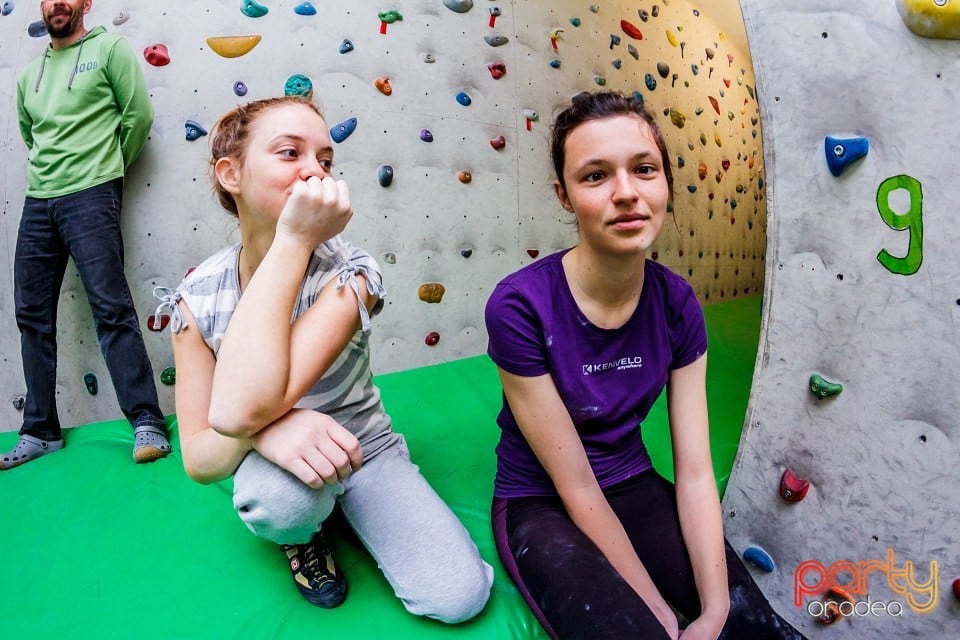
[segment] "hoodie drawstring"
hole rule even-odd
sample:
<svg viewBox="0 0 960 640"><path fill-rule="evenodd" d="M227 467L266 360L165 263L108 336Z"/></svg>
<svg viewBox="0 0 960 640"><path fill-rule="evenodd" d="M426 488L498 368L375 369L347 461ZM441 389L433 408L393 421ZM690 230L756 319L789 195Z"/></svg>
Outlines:
<svg viewBox="0 0 960 640"><path fill-rule="evenodd" d="M44 51L38 76L35 86L35 93L38 93L41 80L44 72L45 66L46 61L49 53L49 46Z"/></svg>
<svg viewBox="0 0 960 640"><path fill-rule="evenodd" d="M78 70L79 63L82 50L84 44L86 39L86 34L80 41L76 58L71 74L69 78L67 86L68 90L72 89L72 83Z"/></svg>

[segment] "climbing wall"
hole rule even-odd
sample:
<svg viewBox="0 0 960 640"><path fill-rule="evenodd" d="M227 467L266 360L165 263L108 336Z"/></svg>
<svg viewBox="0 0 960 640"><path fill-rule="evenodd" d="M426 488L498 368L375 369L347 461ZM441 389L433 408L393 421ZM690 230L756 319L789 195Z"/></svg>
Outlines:
<svg viewBox="0 0 960 640"><path fill-rule="evenodd" d="M547 149L548 126L556 107L578 91L605 88L638 93L657 113L672 150L677 185L674 214L656 248L655 257L689 278L705 303L761 293L766 223L759 114L743 26L735 0L714 3L714 19L690 2L629 2L400 0L375 6L343 0L315 2L222 0L199 3L178 0L144 3L96 0L85 24L102 24L125 36L139 54L157 113L149 143L127 177L124 216L128 276L140 315L145 321L154 306L153 286L175 286L186 269L237 237L235 222L213 201L207 173L208 131L221 113L241 101L311 88L337 135L336 170L350 184L356 214L344 236L370 251L380 261L389 295L373 336L375 370L385 372L480 354L487 347L481 312L491 288L503 275L575 241L574 227L554 198ZM0 14L0 123L4 161L0 293L0 429L18 429L20 417L13 404L23 391L18 338L12 307L12 262L25 182L25 152L15 122L15 77L49 41L31 25L40 18L36 3L13 0ZM59 395L63 423L75 424L118 416L112 387L99 354L85 295L71 266L61 294ZM144 331L157 378L173 364L167 335ZM173 412L172 388L159 383L163 410ZM99 395L87 394L84 375L97 379Z"/></svg>
<svg viewBox="0 0 960 640"><path fill-rule="evenodd" d="M765 138L769 246L762 336L747 423L724 503L726 530L734 546L755 562L757 581L781 612L813 638L960 638L960 537L960 483L956 471L960 466L960 280L958 198L956 90L960 74L960 4L952 0L859 0L837 1L743 0L742 6L756 71Z"/></svg>

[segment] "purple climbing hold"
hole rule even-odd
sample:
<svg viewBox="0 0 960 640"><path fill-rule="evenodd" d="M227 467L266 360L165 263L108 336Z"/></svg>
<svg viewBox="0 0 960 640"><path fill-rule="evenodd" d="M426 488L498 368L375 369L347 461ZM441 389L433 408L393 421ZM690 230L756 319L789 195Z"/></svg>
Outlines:
<svg viewBox="0 0 960 640"><path fill-rule="evenodd" d="M309 16L316 15L317 11L313 4L309 2L304 2L299 4L294 7L294 12L299 15Z"/></svg>
<svg viewBox="0 0 960 640"><path fill-rule="evenodd" d="M202 125L195 121L188 119L185 123L185 139L188 141L194 141L208 133Z"/></svg>
<svg viewBox="0 0 960 640"><path fill-rule="evenodd" d="M342 142L353 133L357 125L357 118L353 117L343 121L331 127L330 132L331 137L337 144Z"/></svg>
<svg viewBox="0 0 960 640"><path fill-rule="evenodd" d="M29 36L34 37L42 37L47 34L47 30L45 25L42 20L38 20L29 24L27 30Z"/></svg>
<svg viewBox="0 0 960 640"><path fill-rule="evenodd" d="M238 96L244 96L248 93L248 88L246 84L242 81L237 80L233 85L233 92Z"/></svg>
<svg viewBox="0 0 960 640"><path fill-rule="evenodd" d="M426 142L433 142L434 138L432 132L427 129L421 129L419 135L421 141Z"/></svg>

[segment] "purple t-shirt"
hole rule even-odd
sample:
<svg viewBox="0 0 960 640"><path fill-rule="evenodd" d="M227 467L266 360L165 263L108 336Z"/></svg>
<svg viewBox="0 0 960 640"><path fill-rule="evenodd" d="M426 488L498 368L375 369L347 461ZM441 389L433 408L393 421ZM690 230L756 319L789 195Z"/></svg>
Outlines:
<svg viewBox="0 0 960 640"><path fill-rule="evenodd" d="M689 283L657 262L646 260L644 283L638 305L631 318L619 329L602 329L592 324L579 309L568 286L561 262L566 250L544 258L506 277L498 284L487 303L485 316L489 337L488 354L499 367L512 374L527 377L550 374L583 442L591 467L601 487L607 487L652 467L640 433L640 425L666 385L670 371L691 364L707 351L707 337L702 310ZM556 495L555 486L522 435L505 397L497 421L503 432L497 447L498 463L494 494L502 498Z"/></svg>

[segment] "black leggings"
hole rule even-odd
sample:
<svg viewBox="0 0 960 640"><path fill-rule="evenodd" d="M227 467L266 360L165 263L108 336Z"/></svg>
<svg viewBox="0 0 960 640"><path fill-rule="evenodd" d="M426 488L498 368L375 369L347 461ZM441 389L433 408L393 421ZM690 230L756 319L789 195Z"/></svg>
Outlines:
<svg viewBox="0 0 960 640"><path fill-rule="evenodd" d="M575 639L626 638L667 639L667 633L648 607L579 528L572 522L558 497L533 497L494 500L493 525L498 552L506 568L539 621L553 638ZM606 498L623 525L639 557L664 599L690 622L700 615L700 602L690 561L681 535L674 486L651 469L603 491ZM725 543L730 593L730 612L719 639L723 640L804 640L802 635L774 611L731 546Z"/></svg>

